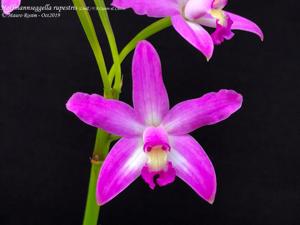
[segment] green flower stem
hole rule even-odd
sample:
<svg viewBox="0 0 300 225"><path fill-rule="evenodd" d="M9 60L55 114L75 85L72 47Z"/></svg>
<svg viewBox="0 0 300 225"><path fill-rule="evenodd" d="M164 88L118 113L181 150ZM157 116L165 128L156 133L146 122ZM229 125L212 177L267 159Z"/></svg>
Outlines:
<svg viewBox="0 0 300 225"><path fill-rule="evenodd" d="M98 178L98 174L102 163L106 156L111 142L110 135L103 131L98 129L97 134L93 155L91 160L92 164L91 167L89 184L86 205L83 222L83 225L96 225L98 221L100 206L97 205L96 198L96 183ZM75 7L77 7L77 13L81 23L91 47L95 56L96 60L100 73L103 84L104 92L104 96L110 98L112 97L111 85L108 79L108 75L104 58L94 27L92 20L85 4L84 0L72 0ZM114 61L115 64L118 64L118 61Z"/></svg>
<svg viewBox="0 0 300 225"><path fill-rule="evenodd" d="M84 216L83 225L96 225L98 221L100 206L97 205L96 198L96 188L98 176L101 166L108 152L110 144L114 139L107 133L101 129L97 129L97 131L92 160L91 159L92 164L90 174L90 179L89 183L87 200L86 205ZM119 80L121 79L121 69L119 59L119 55L114 35L109 19L107 12L105 9L105 4L103 0L94 0L98 13L107 36L111 51L114 63L116 66L116 76L115 85L119 83L120 84ZM117 88L122 89L118 85ZM108 85L111 87L111 83ZM108 97L113 97L112 95ZM107 78L107 71L106 76Z"/></svg>
<svg viewBox="0 0 300 225"><path fill-rule="evenodd" d="M120 65L126 57L131 51L135 49L136 44L141 40L142 40L146 39L160 31L165 29L171 26L171 21L169 17L168 17L161 19L151 24L138 33L123 49L120 54L119 60L120 58ZM109 77L109 81L112 82L116 73L117 66L115 63L111 68L108 77Z"/></svg>
<svg viewBox="0 0 300 225"><path fill-rule="evenodd" d="M86 35L95 56L100 73L102 81L103 81L104 93L105 97L111 97L111 89L109 80L107 74L107 70L105 62L101 48L95 31L94 26L84 0L72 0L74 5L77 9L76 11Z"/></svg>
<svg viewBox="0 0 300 225"><path fill-rule="evenodd" d="M88 192L86 204L84 217L83 221L83 225L95 225L98 223L98 219L100 208L101 207L97 205L96 200L96 194L95 196L96 190L96 184L100 167L102 165L92 164L90 174L90 176Z"/></svg>
<svg viewBox="0 0 300 225"><path fill-rule="evenodd" d="M104 161L105 158L107 154L109 149L109 145L110 145L112 140L111 135L104 131L100 129L97 129L97 131L95 143L94 147L93 154L97 156L99 160Z"/></svg>
<svg viewBox="0 0 300 225"><path fill-rule="evenodd" d="M84 216L83 225L96 225L98 221L100 206L97 205L96 198L96 187L98 176L99 171L104 160L107 154L112 140L113 140L109 134L104 131L100 129L97 130L96 140L93 153L93 158L92 156L91 162L92 166L91 167L89 184L88 189L88 193L85 211Z"/></svg>
<svg viewBox="0 0 300 225"><path fill-rule="evenodd" d="M97 10L103 26L106 33L107 37L110 47L113 59L114 65L116 65L115 68L115 77L114 88L113 86L114 91L119 90L121 90L121 69L119 57L119 54L115 38L110 22L108 14L106 10L106 6L104 0L94 0L96 7L97 5Z"/></svg>

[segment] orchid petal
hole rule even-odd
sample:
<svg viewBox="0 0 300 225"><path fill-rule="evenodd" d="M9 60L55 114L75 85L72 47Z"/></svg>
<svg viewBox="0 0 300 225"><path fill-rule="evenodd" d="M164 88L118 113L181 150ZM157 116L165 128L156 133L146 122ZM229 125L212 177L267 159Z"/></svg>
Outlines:
<svg viewBox="0 0 300 225"><path fill-rule="evenodd" d="M245 18L235 14L228 12L225 13L230 17L230 18L233 22L232 27L230 27L234 30L241 30L250 32L255 34L259 36L262 41L263 41L264 37L262 30L260 29L258 25L251 21Z"/></svg>
<svg viewBox="0 0 300 225"><path fill-rule="evenodd" d="M212 7L213 0L189 0L186 4L184 10L184 16L190 20L193 20L198 18L206 14Z"/></svg>
<svg viewBox="0 0 300 225"><path fill-rule="evenodd" d="M91 95L79 92L74 94L69 100L66 105L67 109L72 112L84 122L92 126L103 129L108 132L116 135L128 137L134 136L142 134L144 128L138 121L137 117L133 109L128 105L120 101L110 99L106 99L99 95L95 94Z"/></svg>
<svg viewBox="0 0 300 225"><path fill-rule="evenodd" d="M162 123L166 131L174 135L181 135L186 134L194 130L203 126L217 123L229 117L233 113L237 111L241 107L242 101L242 96L234 91L232 90L221 90L217 93L213 92L209 93L199 98L188 100L180 103L174 106L169 112L164 119Z"/></svg>
<svg viewBox="0 0 300 225"><path fill-rule="evenodd" d="M194 138L189 135L183 136L174 136L170 137L171 148L172 148L169 154L169 158L173 165L176 171L176 175L186 183L199 195L208 202L212 204L214 200L217 186L216 177L215 173L214 168L209 158L203 149L200 145Z"/></svg>
<svg viewBox="0 0 300 225"><path fill-rule="evenodd" d="M14 10L18 8L19 8L20 4L21 4L21 0L2 0L1 3L1 7L3 11L4 14L8 15Z"/></svg>
<svg viewBox="0 0 300 225"><path fill-rule="evenodd" d="M227 5L228 1L229 0L214 0L213 3L212 7L216 9L222 9Z"/></svg>
<svg viewBox="0 0 300 225"><path fill-rule="evenodd" d="M115 144L109 153L104 162L101 168L97 184L96 196L98 204L101 205L105 204L116 196L132 183L141 173L141 170L146 163L147 157L142 148L141 141L137 138L122 138Z"/></svg>
<svg viewBox="0 0 300 225"><path fill-rule="evenodd" d="M212 39L210 35L203 27L198 24L191 22L183 20L185 19L180 15L175 15L177 16L172 16L171 19L173 25L176 31L185 39L191 44L205 55L207 59L210 59L212 55L214 46Z"/></svg>
<svg viewBox="0 0 300 225"><path fill-rule="evenodd" d="M125 9L132 8L136 14L141 15L146 15L150 17L165 17L177 14L179 13L179 0L150 0L152 1L146 0L113 0L112 5L113 6L120 9Z"/></svg>
<svg viewBox="0 0 300 225"><path fill-rule="evenodd" d="M141 41L137 46L134 54L133 61L132 71L133 81L133 100L134 108L139 116L144 119L144 122L148 125L152 125L157 126L161 121L164 115L168 112L169 108L169 102L167 92L163 82L161 69L161 65L160 61L159 56L153 46L149 42L145 41Z"/></svg>

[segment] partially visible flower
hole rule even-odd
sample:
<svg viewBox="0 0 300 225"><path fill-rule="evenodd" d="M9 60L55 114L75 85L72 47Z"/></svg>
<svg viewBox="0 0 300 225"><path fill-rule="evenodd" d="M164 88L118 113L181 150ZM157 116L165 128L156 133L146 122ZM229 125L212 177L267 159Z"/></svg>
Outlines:
<svg viewBox="0 0 300 225"><path fill-rule="evenodd" d="M176 31L192 45L204 54L208 60L210 59L213 53L214 44L221 44L225 39L228 40L232 38L234 34L233 34L232 30L242 30L254 33L258 35L263 41L263 34L260 28L253 22L245 18L223 10L227 3L227 0L113 0L112 5L118 8L124 9L131 8L139 15L146 15L150 17L171 17L172 24ZM201 25L217 29L210 35Z"/></svg>
<svg viewBox="0 0 300 225"><path fill-rule="evenodd" d="M122 137L113 147L102 165L97 184L97 202L102 205L109 201L122 191L140 175L148 184L153 189L156 185L163 186L173 182L176 175L190 186L194 191L208 202L213 203L216 191L216 177L213 165L200 144L188 133L202 126L215 124L227 118L241 107L242 101L242 96L234 91L230 90L224 90L209 93L199 98L188 100L180 103L169 109L168 95L162 79L160 58L152 45L146 41L142 41L137 46L134 54L132 71L133 81L133 102L134 108L118 100L107 99L95 94L75 93L67 103L67 109L75 114L85 123L103 129L108 132Z"/></svg>
<svg viewBox="0 0 300 225"><path fill-rule="evenodd" d="M3 11L4 14L9 15L11 12L19 7L21 3L21 0L1 0L1 7Z"/></svg>

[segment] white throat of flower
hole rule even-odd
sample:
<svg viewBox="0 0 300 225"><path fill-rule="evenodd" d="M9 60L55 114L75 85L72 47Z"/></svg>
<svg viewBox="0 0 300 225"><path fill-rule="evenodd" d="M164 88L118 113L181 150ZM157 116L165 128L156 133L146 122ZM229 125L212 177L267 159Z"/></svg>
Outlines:
<svg viewBox="0 0 300 225"><path fill-rule="evenodd" d="M151 171L155 172L160 171L165 169L167 165L167 153L169 153L165 150L163 150L161 145L157 146L155 146L151 148L151 150L147 152L148 159L147 164L150 170Z"/></svg>

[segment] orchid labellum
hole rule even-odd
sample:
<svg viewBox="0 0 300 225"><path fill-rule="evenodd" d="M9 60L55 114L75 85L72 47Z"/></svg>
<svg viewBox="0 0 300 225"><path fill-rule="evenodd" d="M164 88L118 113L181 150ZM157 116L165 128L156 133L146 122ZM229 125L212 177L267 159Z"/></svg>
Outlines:
<svg viewBox="0 0 300 225"><path fill-rule="evenodd" d="M137 45L134 56L132 69L133 83L133 108L125 103L118 100L107 99L96 94L75 93L69 100L67 104L67 109L72 112L87 124L103 129L108 132L122 137L113 147L103 163L99 176L97 186L97 202L102 205L111 200L141 175L147 184L153 189L156 185L163 186L173 182L176 176L189 185L197 194L210 203L214 201L216 190L216 177L213 165L205 152L198 142L188 133L203 126L217 123L227 118L241 107L242 101L242 96L234 91L230 90L223 90L206 94L202 97L181 102L170 109L168 95L162 79L161 64L158 54L150 43L143 41Z"/></svg>
<svg viewBox="0 0 300 225"><path fill-rule="evenodd" d="M242 30L254 33L258 35L263 41L263 34L260 28L253 22L247 19L227 11L223 10L227 3L227 0L113 0L112 6L122 9L132 8L138 15L146 15L150 17L171 17L172 25L178 33L192 45L204 54L208 60L213 55L214 44L221 44L225 39L228 40L234 36L232 30ZM202 26L210 27L216 30L210 35Z"/></svg>

